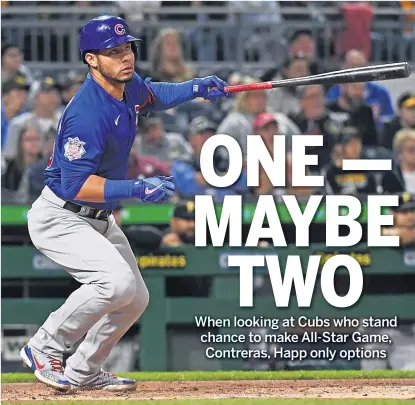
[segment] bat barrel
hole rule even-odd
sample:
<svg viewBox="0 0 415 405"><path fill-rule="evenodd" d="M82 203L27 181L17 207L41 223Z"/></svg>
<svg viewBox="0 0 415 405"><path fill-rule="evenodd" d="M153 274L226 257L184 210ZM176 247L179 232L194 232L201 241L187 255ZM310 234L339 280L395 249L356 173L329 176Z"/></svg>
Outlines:
<svg viewBox="0 0 415 405"><path fill-rule="evenodd" d="M308 85L319 84L329 84L350 83L387 80L409 77L411 73L410 65L406 62L362 67L324 73L311 76L267 82L238 85L225 87L224 91L230 93L246 91L261 90L282 87L288 87Z"/></svg>
<svg viewBox="0 0 415 405"><path fill-rule="evenodd" d="M410 65L406 62L363 67L330 72L311 76L275 81L271 82L272 88L283 87L307 85L318 84L327 84L350 83L387 80L408 77L411 73Z"/></svg>

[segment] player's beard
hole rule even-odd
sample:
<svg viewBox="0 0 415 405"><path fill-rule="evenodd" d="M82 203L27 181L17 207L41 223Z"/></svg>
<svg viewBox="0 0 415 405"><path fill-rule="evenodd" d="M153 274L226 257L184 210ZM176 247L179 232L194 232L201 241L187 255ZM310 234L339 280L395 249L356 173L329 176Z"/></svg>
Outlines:
<svg viewBox="0 0 415 405"><path fill-rule="evenodd" d="M132 72L130 77L122 79L121 79L114 74L106 70L98 59L98 65L97 69L100 74L108 81L110 82L121 83L127 83L133 80L134 71Z"/></svg>

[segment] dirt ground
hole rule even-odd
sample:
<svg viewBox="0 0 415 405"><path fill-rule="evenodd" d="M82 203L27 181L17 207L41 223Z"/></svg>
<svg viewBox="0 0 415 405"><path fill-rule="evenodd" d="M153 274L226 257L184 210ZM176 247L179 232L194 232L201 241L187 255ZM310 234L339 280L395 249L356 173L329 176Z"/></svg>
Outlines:
<svg viewBox="0 0 415 405"><path fill-rule="evenodd" d="M2 385L2 401L76 400L108 400L112 399L137 400L178 399L213 399L236 398L371 398L394 399L415 399L415 379L378 379L374 380L354 379L346 380L284 380L262 381L215 381L183 382L178 381L166 382L138 382L137 391L126 393L112 393L101 391L82 390L66 393L60 393L53 390L40 383L19 383Z"/></svg>

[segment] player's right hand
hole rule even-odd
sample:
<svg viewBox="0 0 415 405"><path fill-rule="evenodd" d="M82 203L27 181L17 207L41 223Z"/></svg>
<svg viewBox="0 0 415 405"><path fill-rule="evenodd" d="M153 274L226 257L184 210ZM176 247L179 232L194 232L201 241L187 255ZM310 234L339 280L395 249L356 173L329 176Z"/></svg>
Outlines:
<svg viewBox="0 0 415 405"><path fill-rule="evenodd" d="M133 196L138 198L144 201L148 201L152 202L159 203L166 201L173 195L175 190L175 186L173 182L172 183L173 178L172 176L168 177L164 176L155 176L141 180L134 181L133 188Z"/></svg>

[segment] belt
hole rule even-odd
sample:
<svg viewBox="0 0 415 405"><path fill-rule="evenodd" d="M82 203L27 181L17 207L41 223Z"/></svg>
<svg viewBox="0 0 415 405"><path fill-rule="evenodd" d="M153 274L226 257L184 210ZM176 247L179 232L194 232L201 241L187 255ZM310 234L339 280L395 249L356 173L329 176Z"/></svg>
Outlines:
<svg viewBox="0 0 415 405"><path fill-rule="evenodd" d="M82 206L69 201L67 201L63 206L63 208L84 217L93 219L104 220L108 218L112 213L112 211L108 210L104 210L93 208L86 206Z"/></svg>

